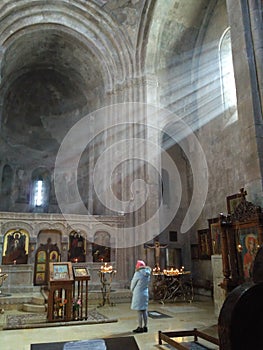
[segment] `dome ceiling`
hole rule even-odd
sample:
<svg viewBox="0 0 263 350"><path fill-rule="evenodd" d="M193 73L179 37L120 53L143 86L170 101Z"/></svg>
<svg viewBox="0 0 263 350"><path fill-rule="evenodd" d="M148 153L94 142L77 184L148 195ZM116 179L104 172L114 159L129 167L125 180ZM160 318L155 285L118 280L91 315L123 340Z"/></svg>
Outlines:
<svg viewBox="0 0 263 350"><path fill-rule="evenodd" d="M2 126L2 132L6 141L12 145L24 145L37 150L49 150L58 147L58 143L65 133L83 114L87 113L94 102L99 96L99 91L103 86L100 65L92 54L90 50L74 37L64 32L59 32L53 29L29 31L15 40L6 50L2 66L2 89L3 93ZM60 132L56 135L53 131L55 116L57 125Z"/></svg>

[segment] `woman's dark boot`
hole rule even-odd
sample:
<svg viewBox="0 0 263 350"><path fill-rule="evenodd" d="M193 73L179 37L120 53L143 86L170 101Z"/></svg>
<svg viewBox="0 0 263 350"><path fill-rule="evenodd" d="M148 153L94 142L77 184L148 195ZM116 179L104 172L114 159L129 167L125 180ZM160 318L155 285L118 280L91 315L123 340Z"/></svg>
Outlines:
<svg viewBox="0 0 263 350"><path fill-rule="evenodd" d="M144 331L145 330L141 327L138 327L134 330L132 331L135 333L143 333Z"/></svg>

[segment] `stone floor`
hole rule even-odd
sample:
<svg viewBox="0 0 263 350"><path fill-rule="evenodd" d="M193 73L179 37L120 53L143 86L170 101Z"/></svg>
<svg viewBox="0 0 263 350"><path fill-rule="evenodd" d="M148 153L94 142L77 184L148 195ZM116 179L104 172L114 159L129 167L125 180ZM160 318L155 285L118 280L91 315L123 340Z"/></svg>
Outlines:
<svg viewBox="0 0 263 350"><path fill-rule="evenodd" d="M106 305L98 309L100 313L111 318L117 318L118 322L93 325L82 325L53 327L16 330L0 330L0 348L4 350L30 350L30 344L35 343L41 343L101 338L126 336L135 335L136 340L138 345L141 350L160 349L173 349L166 344L158 345L158 331L181 330L193 329L195 327L200 330L210 329L216 329L213 326L217 324L217 319L215 315L213 301L208 298L204 300L195 301L191 303L178 302L163 305L157 302L150 301L149 311L156 311L172 317L159 319L149 318L148 326L149 330L148 333L136 334L132 333L132 330L137 327L137 315L135 311L130 310L130 303L121 303L114 306ZM5 313L0 315L0 325L3 325L6 315L15 312L14 310L6 310ZM215 345L212 349L219 349ZM215 336L217 334L210 334Z"/></svg>

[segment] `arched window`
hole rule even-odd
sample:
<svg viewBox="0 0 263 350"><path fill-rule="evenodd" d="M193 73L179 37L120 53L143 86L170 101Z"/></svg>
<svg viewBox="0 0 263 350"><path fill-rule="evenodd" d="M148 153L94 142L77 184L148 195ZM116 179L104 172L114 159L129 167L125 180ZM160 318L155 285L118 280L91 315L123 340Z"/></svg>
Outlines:
<svg viewBox="0 0 263 350"><path fill-rule="evenodd" d="M38 168L33 171L31 179L31 194L30 199L31 211L36 212L47 212L48 210L49 203L50 185L50 175L48 170L44 168Z"/></svg>
<svg viewBox="0 0 263 350"><path fill-rule="evenodd" d="M12 190L13 180L13 172L12 168L8 165L5 165L3 169L2 176L2 194L6 195L10 195Z"/></svg>
<svg viewBox="0 0 263 350"><path fill-rule="evenodd" d="M169 181L169 174L167 170L166 169L162 169L162 196L163 204L169 206L170 199L169 194L170 194Z"/></svg>
<svg viewBox="0 0 263 350"><path fill-rule="evenodd" d="M235 83L234 70L232 56L231 37L230 28L227 28L224 32L221 38L219 45L219 52L220 74L222 99L224 110L224 115L228 126L238 119L237 110L236 83Z"/></svg>
<svg viewBox="0 0 263 350"><path fill-rule="evenodd" d="M9 165L5 165L3 168L1 182L1 197L0 210L5 211L9 211L11 206L12 206L12 195L11 197L13 186L14 174L13 170Z"/></svg>

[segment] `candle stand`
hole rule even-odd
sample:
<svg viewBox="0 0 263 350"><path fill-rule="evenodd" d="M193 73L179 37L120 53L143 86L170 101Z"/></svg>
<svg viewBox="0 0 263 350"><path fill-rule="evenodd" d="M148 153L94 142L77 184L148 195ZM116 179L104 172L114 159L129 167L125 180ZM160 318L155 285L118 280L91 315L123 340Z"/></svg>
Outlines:
<svg viewBox="0 0 263 350"><path fill-rule="evenodd" d="M166 270L162 272L153 273L154 276L153 287L154 300L159 300L163 304L168 301L173 302L177 300L182 300L192 302L194 297L193 290L192 280L190 271Z"/></svg>
<svg viewBox="0 0 263 350"><path fill-rule="evenodd" d="M102 299L102 303L98 306L103 307L106 303L111 306L115 305L111 302L110 298L111 290L112 279L116 273L116 270L114 270L113 271L112 266L107 266L107 263L105 263L105 265L101 267L101 271L100 269L99 274L101 285Z"/></svg>

